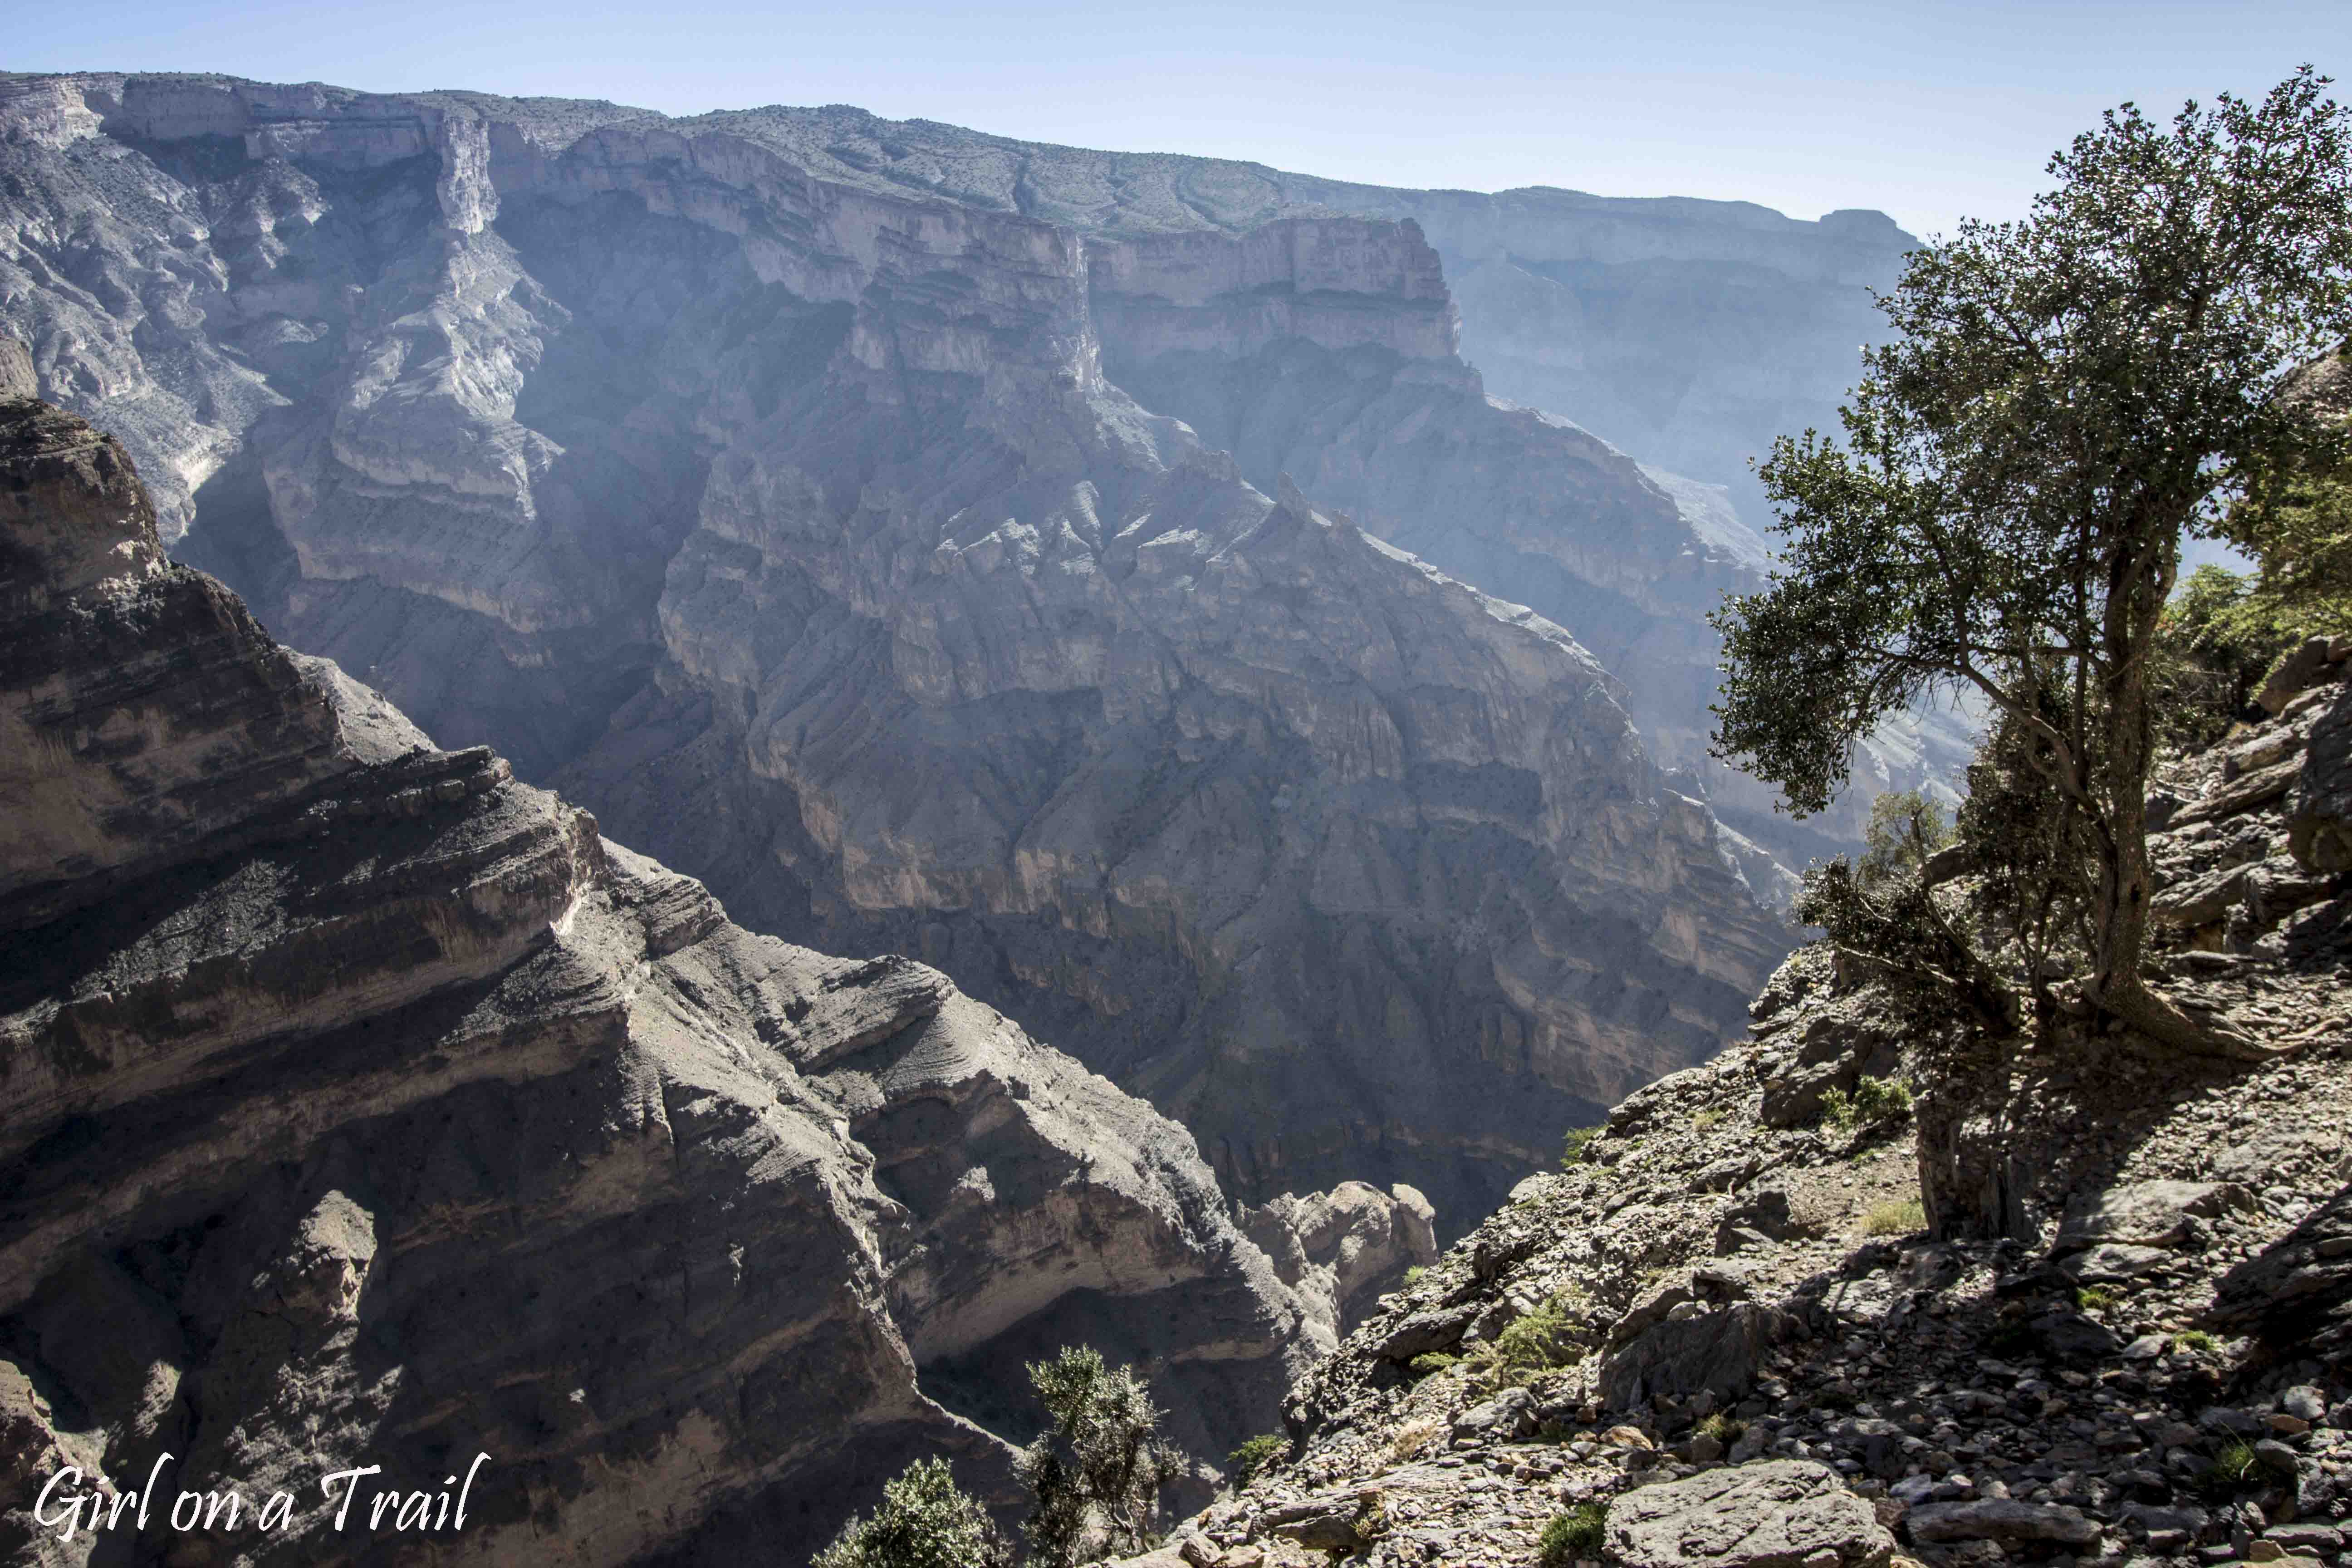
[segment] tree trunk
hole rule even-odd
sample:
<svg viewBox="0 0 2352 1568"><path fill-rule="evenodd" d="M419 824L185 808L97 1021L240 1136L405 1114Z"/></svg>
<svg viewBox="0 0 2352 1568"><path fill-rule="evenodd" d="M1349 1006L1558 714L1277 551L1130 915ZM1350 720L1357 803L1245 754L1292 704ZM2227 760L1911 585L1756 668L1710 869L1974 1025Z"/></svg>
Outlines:
<svg viewBox="0 0 2352 1568"><path fill-rule="evenodd" d="M2105 614L2106 781L2107 846L2103 869L2096 949L2086 994L2102 1011L2164 1045L2199 1054L2239 1057L2259 1049L2250 1040L2205 1028L2148 987L2139 973L2153 891L2147 842L2147 789L2154 761L2154 741L2147 675L2147 657L2176 572L2165 562L2139 583L2127 550L2116 552Z"/></svg>

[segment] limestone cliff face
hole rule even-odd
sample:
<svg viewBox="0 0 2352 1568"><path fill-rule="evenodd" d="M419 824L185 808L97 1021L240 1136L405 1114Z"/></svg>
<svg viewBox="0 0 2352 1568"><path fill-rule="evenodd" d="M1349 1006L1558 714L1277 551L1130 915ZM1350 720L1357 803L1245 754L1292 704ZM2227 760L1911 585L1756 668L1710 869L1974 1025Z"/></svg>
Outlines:
<svg viewBox="0 0 2352 1568"><path fill-rule="evenodd" d="M450 743L488 742L593 807L615 834L703 877L751 924L841 952L909 951L1192 1125L1214 1165L1254 1200L1355 1178L1419 1185L1444 1216L1478 1213L1598 1101L1717 1047L1782 945L1694 785L1662 775L1627 710L1642 704L1558 624L1440 574L1376 536L1454 513L1408 505L1409 456L1451 453L1423 483L1528 503L1505 518L1612 593L1683 628L1714 567L1674 504L1614 452L1559 423L1488 406L1452 352L1452 312L1432 253L1409 226L1328 217L1131 245L1075 220L1076 190L1037 163L1000 199L986 159L876 174L846 121L767 111L682 121L604 106L138 77L16 79L0 293L55 394L121 426L143 466L173 474L158 519L185 558L222 572L289 641L367 677ZM1416 388L1297 447L1324 510L1156 407L1106 371L1130 350L1138 372L1199 355L1335 355L1428 378L1427 441L1413 447ZM1352 483L1372 532L1330 515Z"/></svg>
<svg viewBox="0 0 2352 1568"><path fill-rule="evenodd" d="M835 960L734 927L700 885L604 839L584 812L517 781L487 749L441 752L372 691L272 643L218 582L168 560L122 447L44 404L0 395L0 1542L33 1562L311 1561L334 1547L317 1479L341 1465L383 1464L382 1487L430 1488L487 1451L467 1531L410 1543L436 1562L730 1562L808 1549L912 1455L950 1454L969 1485L1003 1499L1023 1415L972 1400L975 1379L1038 1345L1084 1340L1144 1363L1189 1452L1209 1457L1265 1425L1290 1364L1334 1331L1328 1303L1301 1304L1234 1225L1190 1135L910 959ZM160 1510L144 1542L35 1531L25 1508L59 1465L135 1489L165 1450L164 1484L298 1492L294 1531L169 1536ZM407 1561L398 1538L375 1537L369 1561Z"/></svg>

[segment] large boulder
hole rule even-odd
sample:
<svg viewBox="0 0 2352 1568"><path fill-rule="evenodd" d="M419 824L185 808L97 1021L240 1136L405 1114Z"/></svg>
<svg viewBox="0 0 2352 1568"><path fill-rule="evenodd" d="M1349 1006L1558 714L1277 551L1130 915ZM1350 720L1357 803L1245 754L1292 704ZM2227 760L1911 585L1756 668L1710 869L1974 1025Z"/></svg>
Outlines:
<svg viewBox="0 0 2352 1568"><path fill-rule="evenodd" d="M2080 1195L2067 1209L2053 1250L2062 1254L2105 1246L2141 1248L2172 1248L2187 1237L2192 1219L2211 1219L2227 1211L2251 1209L2253 1198L2245 1189L2231 1183L2158 1180L2116 1185Z"/></svg>
<svg viewBox="0 0 2352 1568"><path fill-rule="evenodd" d="M1622 1568L1876 1568L1892 1558L1895 1543L1869 1502L1851 1492L1833 1471L1810 1460L1774 1460L1707 1472L1625 1493L1610 1505L1603 1546L1609 1560Z"/></svg>
<svg viewBox="0 0 2352 1568"><path fill-rule="evenodd" d="M1649 1398L1687 1399L1706 1390L1727 1402L1745 1393L1755 1378L1765 1352L1780 1329L1779 1314L1754 1302L1736 1302L1721 1310L1666 1318L1640 1332L1606 1357L1600 1373L1601 1396L1613 1408L1627 1408Z"/></svg>
<svg viewBox="0 0 2352 1568"><path fill-rule="evenodd" d="M2314 724L2307 751L2289 804L2287 828L2290 852L2300 864L2312 870L2332 874L2352 869L2352 684L2347 684L2342 693Z"/></svg>

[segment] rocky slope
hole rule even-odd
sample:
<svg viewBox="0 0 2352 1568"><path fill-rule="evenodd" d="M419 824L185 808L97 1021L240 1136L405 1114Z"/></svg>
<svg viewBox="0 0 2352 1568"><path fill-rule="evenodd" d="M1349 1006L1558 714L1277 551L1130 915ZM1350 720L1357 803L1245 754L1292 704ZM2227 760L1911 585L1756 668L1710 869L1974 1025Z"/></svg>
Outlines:
<svg viewBox="0 0 2352 1568"><path fill-rule="evenodd" d="M1273 479L1271 500L1223 453L1108 378L1093 273L1118 267L1049 200L856 169L784 110L677 121L607 106L443 94L390 98L214 78L7 78L0 310L32 341L44 389L126 432L187 559L223 574L292 645L335 658L450 743L490 743L591 806L616 835L702 877L751 925L839 952L911 952L1189 1124L1229 1186L1255 1202L1351 1178L1421 1187L1451 1230L1543 1159L1557 1124L1717 1047L1783 946L1704 803L1646 754L1620 687L1561 626L1441 574ZM1403 362L1443 347L1446 312L1410 229L1332 219L1251 239L1208 234L1210 272L1236 286L1280 256L1259 321L1215 328L1314 346L1357 326L1357 347ZM1706 578L1678 513L1633 467L1571 431L1489 409L1451 362L1445 415L1507 461L1581 464L1570 487L1612 527L1621 502L1654 536L1618 580Z"/></svg>
<svg viewBox="0 0 2352 1568"><path fill-rule="evenodd" d="M2335 1563L2352 1546L2352 645L2311 643L2263 694L2274 717L2168 773L2158 852L2167 936L2155 962L2174 995L2261 1042L2262 1061L2186 1058L2071 1026L1956 1079L1921 1077L1918 1108L1843 1117L1864 1080L1918 1073L1927 1036L1860 967L1816 948L1795 955L1758 999L1750 1041L1624 1100L1561 1173L1530 1177L1509 1204L1403 1290L1292 1392L1288 1460L1189 1522L1144 1564L1533 1563L1547 1524L1588 1504L1591 1532L1568 1554L1626 1567L1924 1564ZM2007 1149L1998 1194L1974 1191L1979 1148Z"/></svg>
<svg viewBox="0 0 2352 1568"><path fill-rule="evenodd" d="M378 1534L352 1561L728 1562L809 1549L916 1453L951 1455L967 1485L1003 1500L1011 1449L1035 1420L1009 1396L1021 1358L1074 1341L1143 1363L1188 1452L1213 1457L1268 1422L1294 1363L1330 1338L1348 1298L1433 1255L1426 1203L1358 1188L1251 1217L1284 1270L1237 1229L1190 1135L914 961L835 959L738 929L700 885L601 837L596 822L477 747L446 752L334 666L278 647L222 584L163 556L151 508L121 445L31 397L25 354L0 339L0 1541L16 1562L307 1563L336 1549L319 1478L341 1465L382 1464L383 1488L430 1488L487 1452L466 1531L425 1542ZM163 1485L298 1493L293 1528L172 1533L159 1510L143 1538L37 1529L26 1509L61 1466L79 1466L87 1489L139 1489L163 1452Z"/></svg>

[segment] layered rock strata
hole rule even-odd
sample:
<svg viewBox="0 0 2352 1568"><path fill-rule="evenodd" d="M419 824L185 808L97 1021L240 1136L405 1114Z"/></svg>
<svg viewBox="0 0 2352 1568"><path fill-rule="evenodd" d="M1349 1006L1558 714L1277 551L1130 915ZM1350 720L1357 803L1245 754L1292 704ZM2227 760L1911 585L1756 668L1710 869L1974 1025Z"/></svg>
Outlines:
<svg viewBox="0 0 2352 1568"><path fill-rule="evenodd" d="M196 78L13 78L0 292L54 395L123 424L188 559L220 570L295 645L335 658L453 744L488 743L593 806L617 835L702 876L751 924L841 952L912 952L1188 1123L1243 1196L1406 1180L1465 1219L1542 1158L1557 1123L1717 1046L1782 944L1694 784L1661 775L1627 714L1627 694L1560 626L1449 578L1290 490L1269 500L1195 433L1106 379L1085 235L959 184L844 176L771 115L666 119L610 107L446 94L394 98ZM1358 325L1361 350L1402 358L1444 346L1444 293L1409 228L1332 220L1211 245L1191 261L1137 258L1135 279L1217 300L1265 284L1265 300L1213 327L1301 343ZM1594 469L1595 494L1639 479L1614 458Z"/></svg>
<svg viewBox="0 0 2352 1568"><path fill-rule="evenodd" d="M1234 1226L1190 1135L910 959L835 960L738 929L700 885L604 839L587 814L522 783L487 748L441 751L372 691L271 642L227 589L167 557L123 447L18 390L0 390L0 1534L21 1561L298 1563L343 1549L320 1478L343 1466L383 1465L367 1488L436 1489L483 1452L465 1531L421 1540L372 1531L366 1561L728 1562L810 1549L913 1455L950 1455L968 1487L1005 1501L1011 1449L1037 1419L1003 1394L1006 1362L1069 1341L1142 1363L1183 1447L1205 1458L1266 1425L1292 1360L1331 1334ZM82 1491L141 1489L163 1454L163 1486L242 1490L246 1524L175 1533L165 1516L68 1539L27 1512L49 1478L75 1466ZM299 1502L290 1527L260 1535L249 1511L281 1488Z"/></svg>

